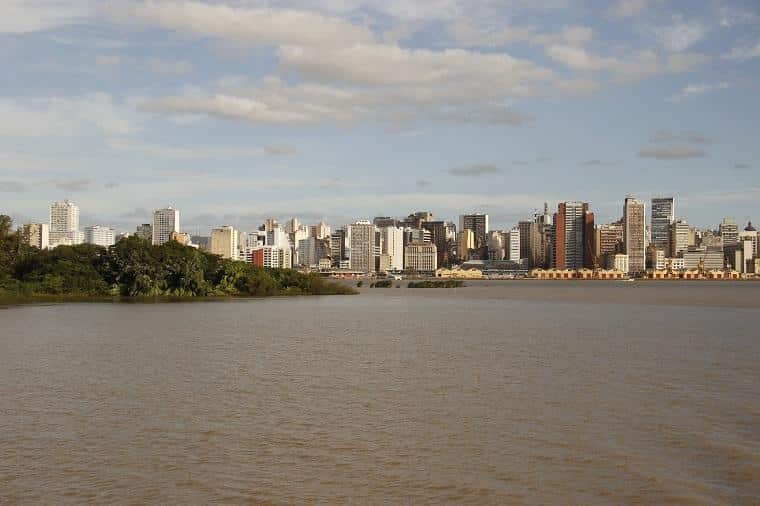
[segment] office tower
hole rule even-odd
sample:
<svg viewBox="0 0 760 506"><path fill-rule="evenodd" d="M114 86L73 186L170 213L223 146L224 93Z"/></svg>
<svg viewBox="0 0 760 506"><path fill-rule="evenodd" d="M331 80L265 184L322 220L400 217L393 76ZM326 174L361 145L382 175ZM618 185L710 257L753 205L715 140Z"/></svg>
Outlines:
<svg viewBox="0 0 760 506"><path fill-rule="evenodd" d="M24 224L20 230L22 243L41 249L46 249L50 246L49 239L49 224L45 223L32 223L28 224Z"/></svg>
<svg viewBox="0 0 760 506"><path fill-rule="evenodd" d="M375 271L375 226L368 221L359 221L348 226L349 242L350 246L349 251L350 269L356 271L367 273Z"/></svg>
<svg viewBox="0 0 760 506"><path fill-rule="evenodd" d="M140 238L145 240L152 241L152 224L141 224L136 227L135 235Z"/></svg>
<svg viewBox="0 0 760 506"><path fill-rule="evenodd" d="M84 234L86 243L105 247L109 247L115 244L115 234L113 228L102 226L90 226L85 228Z"/></svg>
<svg viewBox="0 0 760 506"><path fill-rule="evenodd" d="M152 234L152 243L155 245L160 245L165 243L172 239L172 233L180 233L180 224L179 211L170 206L166 208L155 210L153 215Z"/></svg>
<svg viewBox="0 0 760 506"><path fill-rule="evenodd" d="M623 239L623 227L622 222L615 222L617 223L599 225L596 229L596 235L595 248L597 257L600 265L604 265L604 258L622 252L624 248Z"/></svg>
<svg viewBox="0 0 760 506"><path fill-rule="evenodd" d="M83 233L79 229L79 216L80 212L78 206L67 200L61 202L54 202L50 207L49 243L52 248L60 244L73 245L82 243L84 239Z"/></svg>
<svg viewBox="0 0 760 506"><path fill-rule="evenodd" d="M459 229L462 230L468 229L473 231L475 242L475 249L486 247L488 238L487 235L489 231L489 219L487 214L476 213L474 214L461 215Z"/></svg>
<svg viewBox="0 0 760 506"><path fill-rule="evenodd" d="M638 274L643 273L646 269L646 215L645 211L646 207L644 202L629 196L625 199L623 211L624 246L625 252L628 256L629 270L629 274Z"/></svg>
<svg viewBox="0 0 760 506"><path fill-rule="evenodd" d="M676 257L681 256L683 252L687 250L689 245L689 237L690 229L688 223L684 220L676 220L671 226L671 237L670 242L671 246L671 250L666 252L672 257Z"/></svg>
<svg viewBox="0 0 760 506"><path fill-rule="evenodd" d="M305 267L317 266L319 262L319 258L317 254L317 242L319 241L315 236L310 236L300 240L297 244L297 265L307 266Z"/></svg>
<svg viewBox="0 0 760 506"><path fill-rule="evenodd" d="M522 257L521 254L521 240L519 227L515 227L505 233L505 260L513 262L519 263Z"/></svg>
<svg viewBox="0 0 760 506"><path fill-rule="evenodd" d="M651 238L650 244L654 245L658 249L665 251L668 255L673 249L671 242L672 235L671 232L671 226L674 222L675 218L675 205L673 196L664 198L652 198L651 203L651 224L650 228Z"/></svg>
<svg viewBox="0 0 760 506"><path fill-rule="evenodd" d="M415 242L408 245L405 250L405 270L417 273L422 273L433 274L437 269L437 253L435 244L429 243Z"/></svg>
<svg viewBox="0 0 760 506"><path fill-rule="evenodd" d="M389 226L380 228L381 238L381 254L388 255L388 270L398 271L402 271L404 267L404 236L403 229L393 226Z"/></svg>
<svg viewBox="0 0 760 506"><path fill-rule="evenodd" d="M520 236L520 258L527 259L528 267L533 268L542 266L544 262L543 237L542 225L533 221L521 221L517 224Z"/></svg>
<svg viewBox="0 0 760 506"><path fill-rule="evenodd" d="M448 263L447 246L448 242L446 236L447 232L446 229L446 225L444 221L426 221L422 223L422 227L426 230L430 231L431 235L431 242L436 245L437 255L438 253L437 265L445 265Z"/></svg>
<svg viewBox="0 0 760 506"><path fill-rule="evenodd" d="M339 268L341 261L349 259L348 258L346 243L347 239L347 232L345 228L339 228L332 231L329 241L330 253L333 267Z"/></svg>
<svg viewBox="0 0 760 506"><path fill-rule="evenodd" d="M226 259L239 260L239 234L237 230L231 226L226 225L219 228L212 229L209 244L209 251L211 254L218 255Z"/></svg>
<svg viewBox="0 0 760 506"><path fill-rule="evenodd" d="M737 245L738 241L738 226L736 222L733 218L724 218L719 228L721 239L722 237L722 243L724 248L731 247Z"/></svg>
<svg viewBox="0 0 760 506"><path fill-rule="evenodd" d="M563 202L558 205L558 211L554 217L554 268L576 270L584 267L593 268L594 248L594 215L588 209L588 203L576 202Z"/></svg>
<svg viewBox="0 0 760 506"><path fill-rule="evenodd" d="M458 248L459 257L462 261L466 261L469 259L470 251L475 249L475 245L474 232L469 229L463 229L459 231Z"/></svg>

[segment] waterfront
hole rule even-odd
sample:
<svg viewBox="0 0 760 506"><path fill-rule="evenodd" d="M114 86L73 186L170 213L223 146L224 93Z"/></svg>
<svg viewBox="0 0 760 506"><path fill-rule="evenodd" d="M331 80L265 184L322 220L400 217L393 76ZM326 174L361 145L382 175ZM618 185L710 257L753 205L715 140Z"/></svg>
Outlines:
<svg viewBox="0 0 760 506"><path fill-rule="evenodd" d="M309 501L338 503L605 504L753 504L760 493L760 314L760 283L611 283L518 281L514 282L471 282L463 289L362 288L360 296L281 298L169 304L60 304L11 307L0 312L0 503L146 503L299 503Z"/></svg>

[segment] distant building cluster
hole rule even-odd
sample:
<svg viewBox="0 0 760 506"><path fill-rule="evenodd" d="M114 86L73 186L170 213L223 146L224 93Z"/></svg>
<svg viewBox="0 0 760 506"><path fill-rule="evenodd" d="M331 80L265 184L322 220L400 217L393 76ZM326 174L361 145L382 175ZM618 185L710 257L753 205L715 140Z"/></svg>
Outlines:
<svg viewBox="0 0 760 506"><path fill-rule="evenodd" d="M252 231L242 231L228 225L212 229L208 237L192 236L181 231L179 210L170 207L154 210L152 223L139 224L133 233L116 234L111 227L97 225L79 229L79 207L67 200L50 204L49 223L29 223L21 227L23 239L30 245L41 249L86 243L109 247L124 236L133 235L158 245L171 241L206 250L227 259L242 261L269 268L298 268L359 275L377 273L412 273L426 275L444 272L451 276L478 277L464 274L467 270L501 274L535 272L537 277L556 279L595 276L604 279L617 279L622 275L661 278L730 270L741 275L760 274L757 232L750 222L742 230L733 218L724 218L717 230L699 230L676 216L674 197L654 197L649 204L631 196L623 200L621 219L612 223L597 224L588 202L568 201L559 203L555 213L545 203L542 211L508 229L490 230L488 215L482 213L462 214L458 223L436 219L431 212L415 212L404 218L376 217L372 220L359 220L334 229L323 221L309 226L292 217L283 225L270 218Z"/></svg>

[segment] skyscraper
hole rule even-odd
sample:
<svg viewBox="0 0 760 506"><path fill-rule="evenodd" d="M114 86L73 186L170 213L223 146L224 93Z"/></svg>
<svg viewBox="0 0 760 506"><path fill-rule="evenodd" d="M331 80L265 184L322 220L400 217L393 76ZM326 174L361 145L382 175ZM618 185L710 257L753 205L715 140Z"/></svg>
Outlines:
<svg viewBox="0 0 760 506"><path fill-rule="evenodd" d="M365 273L374 272L375 268L375 226L371 223L367 221L359 221L348 226L349 231L350 252L349 250L350 269Z"/></svg>
<svg viewBox="0 0 760 506"><path fill-rule="evenodd" d="M516 227L510 230L505 232L505 260L519 263L521 258L526 258L521 256L521 242L520 229Z"/></svg>
<svg viewBox="0 0 760 506"><path fill-rule="evenodd" d="M460 260L465 261L469 260L470 250L474 249L475 245L474 240L474 234L472 230L468 229L463 229L459 231L458 248L458 252Z"/></svg>
<svg viewBox="0 0 760 506"><path fill-rule="evenodd" d="M166 208L160 209L154 211L152 229L152 244L159 245L166 243L172 238L172 233L180 233L180 224L179 211L170 206Z"/></svg>
<svg viewBox="0 0 760 506"><path fill-rule="evenodd" d="M674 222L675 218L675 205L673 197L660 197L651 199L651 224L650 228L651 234L651 244L657 248L663 250L669 255L672 249L671 240L671 226Z"/></svg>
<svg viewBox="0 0 760 506"><path fill-rule="evenodd" d="M404 238L403 229L395 226L380 227L381 239L381 253L389 256L389 270L402 271L404 268Z"/></svg>
<svg viewBox="0 0 760 506"><path fill-rule="evenodd" d="M622 252L624 248L623 237L623 229L622 222L615 222L617 223L604 224L597 227L596 232L596 254L600 265L605 265L604 258Z"/></svg>
<svg viewBox="0 0 760 506"><path fill-rule="evenodd" d="M554 217L554 264L556 269L571 269L576 270L585 267L589 268L593 267L594 246L594 215L588 209L588 203L576 202L563 202L558 205L558 211Z"/></svg>
<svg viewBox="0 0 760 506"><path fill-rule="evenodd" d="M446 225L444 221L422 221L422 227L426 230L430 231L431 235L431 242L436 245L436 249L438 257L437 260L437 265L445 265L447 262L447 250Z"/></svg>
<svg viewBox="0 0 760 506"><path fill-rule="evenodd" d="M50 219L49 238L50 246L54 247L60 244L65 244L70 245L79 244L84 241L84 235L79 229L79 218L80 210L75 204L65 199L63 202L54 202L50 207Z"/></svg>
<svg viewBox="0 0 760 506"><path fill-rule="evenodd" d="M536 222L530 221L519 221L518 226L520 237L520 257L528 260L528 268L538 267L543 265L543 256L544 258L542 243L543 234L542 229L542 225Z"/></svg>
<svg viewBox="0 0 760 506"><path fill-rule="evenodd" d="M676 220L671 227L671 238L670 242L671 246L671 250L666 252L671 256L676 257L680 256L688 249L689 243L689 235L690 229L688 223L683 220Z"/></svg>
<svg viewBox="0 0 760 506"><path fill-rule="evenodd" d="M209 253L218 255L226 259L239 260L239 232L230 226L226 225L224 227L212 229L209 244Z"/></svg>
<svg viewBox="0 0 760 506"><path fill-rule="evenodd" d="M347 259L346 240L346 229L342 228L337 229L332 231L330 238L330 252L332 259L332 267L340 267L340 262Z"/></svg>
<svg viewBox="0 0 760 506"><path fill-rule="evenodd" d="M473 231L475 242L475 249L481 248L487 246L489 227L489 218L487 214L476 213L474 214L460 215L460 231L463 230L468 229Z"/></svg>
<svg viewBox="0 0 760 506"><path fill-rule="evenodd" d="M736 246L738 243L738 226L736 222L733 218L724 218L719 228L720 234L722 239L722 243L724 248Z"/></svg>
<svg viewBox="0 0 760 506"><path fill-rule="evenodd" d="M644 202L630 196L625 199L623 211L623 224L625 252L628 256L629 270L629 274L638 274L644 272L646 268L646 215L645 211L646 207Z"/></svg>

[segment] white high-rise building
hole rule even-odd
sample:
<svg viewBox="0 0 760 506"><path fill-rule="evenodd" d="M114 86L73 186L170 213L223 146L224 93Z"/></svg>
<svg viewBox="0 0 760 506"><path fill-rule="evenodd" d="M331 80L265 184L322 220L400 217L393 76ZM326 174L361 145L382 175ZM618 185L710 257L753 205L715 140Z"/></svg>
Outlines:
<svg viewBox="0 0 760 506"><path fill-rule="evenodd" d="M239 248L238 243L239 235L238 231L231 226L225 226L218 228L212 230L209 242L209 251L211 254L218 255L226 259L239 260Z"/></svg>
<svg viewBox="0 0 760 506"><path fill-rule="evenodd" d="M49 236L50 246L54 247L61 244L70 245L81 244L84 240L84 235L79 229L79 207L66 199L62 202L54 202L50 207L50 219Z"/></svg>
<svg viewBox="0 0 760 506"><path fill-rule="evenodd" d="M520 232L519 228L515 227L508 231L505 235L508 240L505 249L505 253L506 259L512 262L520 263L520 249L521 245L520 240Z"/></svg>
<svg viewBox="0 0 760 506"><path fill-rule="evenodd" d="M85 228L84 234L86 243L105 247L109 247L115 244L115 234L113 228L102 226L90 226Z"/></svg>
<svg viewBox="0 0 760 506"><path fill-rule="evenodd" d="M164 244L170 240L174 232L180 233L180 224L179 211L170 206L168 207L154 211L152 230L152 244L157 245Z"/></svg>
<svg viewBox="0 0 760 506"><path fill-rule="evenodd" d="M380 229L381 237L381 254L387 254L389 257L389 269L395 271L402 271L404 268L404 232L402 228L398 227L384 227Z"/></svg>

